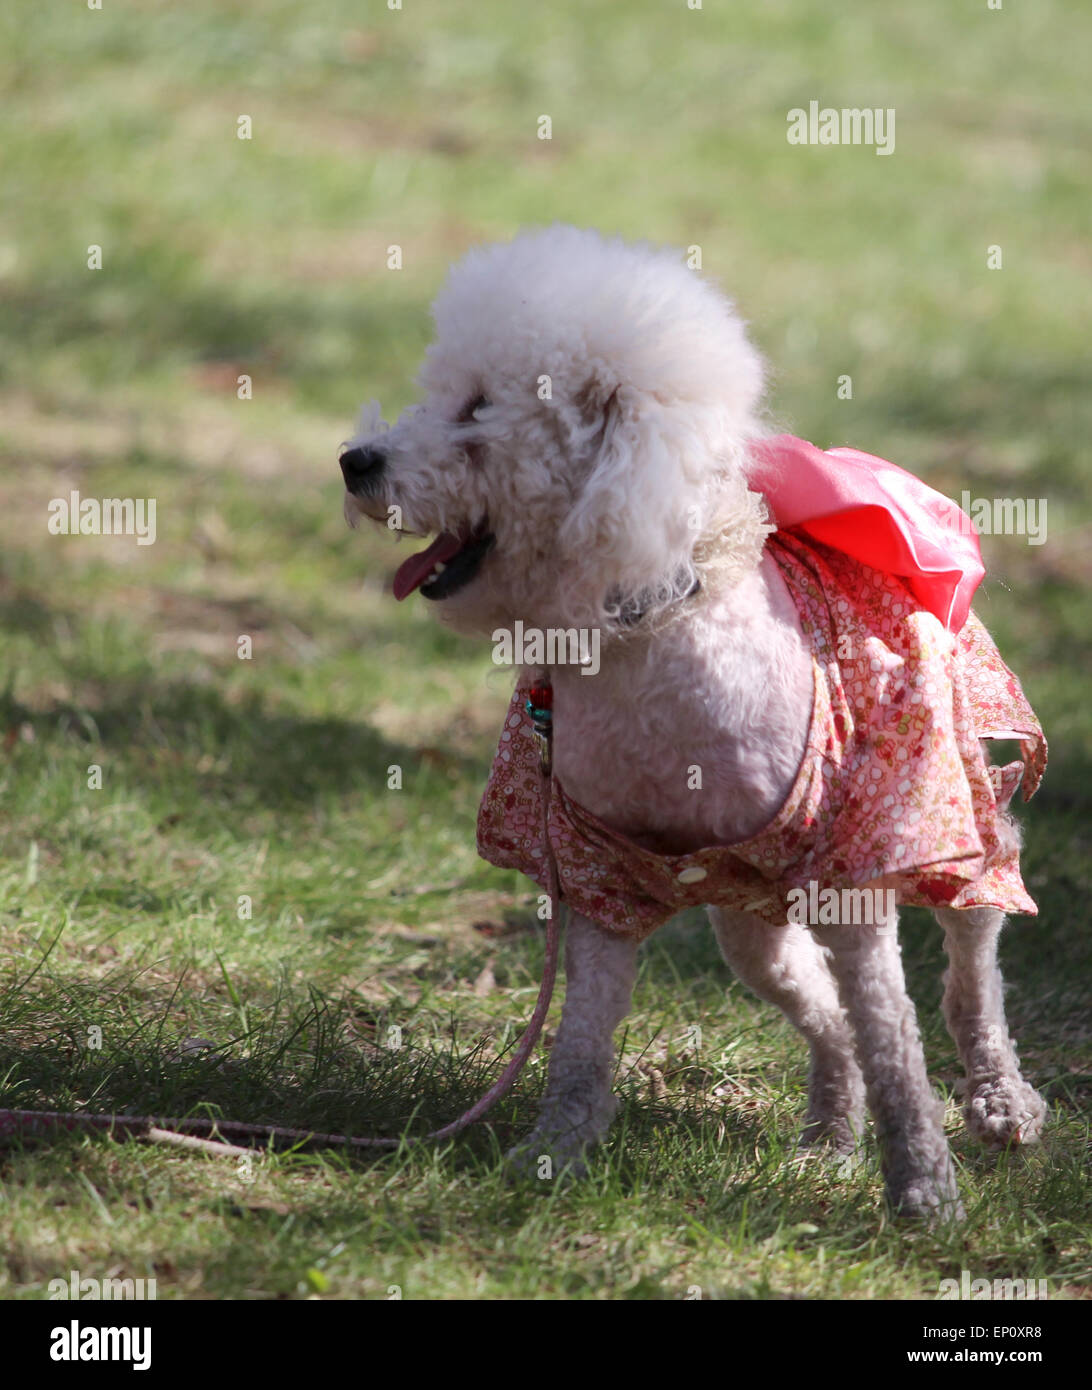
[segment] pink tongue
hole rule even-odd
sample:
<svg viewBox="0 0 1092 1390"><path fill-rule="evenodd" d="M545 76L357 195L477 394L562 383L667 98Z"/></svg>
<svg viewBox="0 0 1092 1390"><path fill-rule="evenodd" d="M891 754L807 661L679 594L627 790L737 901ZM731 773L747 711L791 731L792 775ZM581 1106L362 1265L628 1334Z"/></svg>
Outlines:
<svg viewBox="0 0 1092 1390"><path fill-rule="evenodd" d="M410 557L399 566L393 581L393 592L396 600L403 600L426 581L436 563L445 563L463 548L464 542L450 533L443 532L423 551Z"/></svg>

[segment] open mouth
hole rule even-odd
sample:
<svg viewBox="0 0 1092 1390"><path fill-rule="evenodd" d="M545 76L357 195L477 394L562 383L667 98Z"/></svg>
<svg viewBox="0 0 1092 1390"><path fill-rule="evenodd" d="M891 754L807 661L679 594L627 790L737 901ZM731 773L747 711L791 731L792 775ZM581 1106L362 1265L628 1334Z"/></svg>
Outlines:
<svg viewBox="0 0 1092 1390"><path fill-rule="evenodd" d="M443 532L424 550L410 557L398 568L393 581L393 592L396 599L402 600L418 589L425 598L432 600L445 599L463 587L473 579L486 555L494 544L495 538L484 521L466 537Z"/></svg>

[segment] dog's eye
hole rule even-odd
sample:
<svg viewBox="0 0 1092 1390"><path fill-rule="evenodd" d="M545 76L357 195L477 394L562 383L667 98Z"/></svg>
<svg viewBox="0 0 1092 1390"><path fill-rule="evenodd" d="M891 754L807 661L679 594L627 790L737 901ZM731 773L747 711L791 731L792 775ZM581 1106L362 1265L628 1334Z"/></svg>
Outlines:
<svg viewBox="0 0 1092 1390"><path fill-rule="evenodd" d="M479 412L489 407L490 403L484 395L479 394L465 405L458 417L458 423L468 423L476 420Z"/></svg>

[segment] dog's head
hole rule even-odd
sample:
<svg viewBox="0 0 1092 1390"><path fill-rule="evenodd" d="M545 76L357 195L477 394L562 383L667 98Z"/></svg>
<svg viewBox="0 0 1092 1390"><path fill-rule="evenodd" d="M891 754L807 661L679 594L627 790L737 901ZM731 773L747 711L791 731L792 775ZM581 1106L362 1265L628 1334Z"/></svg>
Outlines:
<svg viewBox="0 0 1092 1390"><path fill-rule="evenodd" d="M400 566L393 589L400 599L418 590L457 628L487 633L517 619L543 627L578 624L620 630L627 612L663 609L701 577L701 556L715 538L723 572L756 564L765 528L761 500L747 489L743 464L762 385L762 366L729 302L673 252L606 239L595 232L557 226L473 251L454 268L434 307L436 334L420 376L426 397L387 429L373 405L341 458L349 523L365 516L436 541Z"/></svg>

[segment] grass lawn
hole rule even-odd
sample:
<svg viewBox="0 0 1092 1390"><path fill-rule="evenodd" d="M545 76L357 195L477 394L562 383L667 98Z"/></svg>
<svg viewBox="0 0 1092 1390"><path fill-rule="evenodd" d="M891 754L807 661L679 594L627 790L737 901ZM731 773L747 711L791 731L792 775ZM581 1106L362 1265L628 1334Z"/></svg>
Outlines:
<svg viewBox="0 0 1092 1390"><path fill-rule="evenodd" d="M957 1233L898 1228L883 1217L876 1160L852 1170L791 1162L804 1104L804 1054L790 1028L731 979L700 916L681 917L649 941L618 1057L619 1121L586 1182L507 1184L498 1156L531 1123L546 1064L541 1050L492 1120L452 1142L368 1158L298 1153L232 1161L86 1137L0 1152L0 1297L41 1299L53 1277L156 1277L160 1298L489 1298L857 1298L933 1298L943 1277L1048 1279L1051 1298L1092 1297L1090 810L1092 791L1090 468L1086 312L1092 244L1087 83L1092 14L1072 0L1005 6L767 3L506 6L496 1L385 5L107 2L102 10L22 4L3 19L0 237L0 1107L205 1114L355 1133L419 1131L453 1117L485 1089L532 1008L543 954L530 883L476 859L474 816L512 681L483 648L436 630L420 603L389 599L396 547L343 526L336 454L363 399L381 398L388 418L407 402L428 329L427 307L448 263L472 242L557 218L701 249L704 268L734 293L773 369L770 404L778 422L824 446L849 442L907 466L953 496L1046 498L1049 538L984 537L988 573L977 606L1045 723L1052 765L1026 816L1025 875L1042 915L1013 922L1002 946L1010 1017L1028 1074L1053 1106L1045 1143L1029 1156L988 1156L963 1136L954 1095L958 1061L939 1020L940 933L925 913L905 913L905 953L935 1081L945 1089L969 1220ZM896 152L788 145L786 111L810 102L896 110ZM157 540L48 534L48 502L70 495L156 499Z"/></svg>

